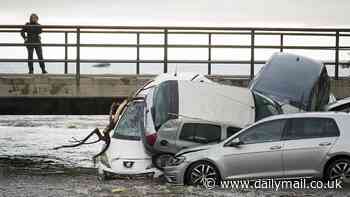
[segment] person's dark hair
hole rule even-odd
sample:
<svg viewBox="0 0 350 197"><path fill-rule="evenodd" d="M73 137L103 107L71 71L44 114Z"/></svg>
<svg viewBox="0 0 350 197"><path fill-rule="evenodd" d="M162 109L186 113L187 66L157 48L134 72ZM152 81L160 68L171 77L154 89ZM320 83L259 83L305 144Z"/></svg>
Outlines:
<svg viewBox="0 0 350 197"><path fill-rule="evenodd" d="M38 20L39 18L37 14L33 13L30 15L30 22L33 16L34 17Z"/></svg>

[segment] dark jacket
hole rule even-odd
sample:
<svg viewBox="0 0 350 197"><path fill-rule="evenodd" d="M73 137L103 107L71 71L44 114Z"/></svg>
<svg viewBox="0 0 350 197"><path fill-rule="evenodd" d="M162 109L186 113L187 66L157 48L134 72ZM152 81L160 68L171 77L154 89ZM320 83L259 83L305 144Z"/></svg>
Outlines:
<svg viewBox="0 0 350 197"><path fill-rule="evenodd" d="M23 27L21 31L21 35L26 41L26 43L40 43L41 39L40 35L39 35L42 31L41 25L38 23L26 23L24 27Z"/></svg>

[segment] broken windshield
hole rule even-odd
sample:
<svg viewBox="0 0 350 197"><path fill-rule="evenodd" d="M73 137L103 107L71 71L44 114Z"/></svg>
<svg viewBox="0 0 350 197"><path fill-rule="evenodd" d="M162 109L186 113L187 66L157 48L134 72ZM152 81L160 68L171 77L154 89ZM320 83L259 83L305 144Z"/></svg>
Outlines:
<svg viewBox="0 0 350 197"><path fill-rule="evenodd" d="M125 111L122 115L115 129L113 136L113 138L122 139L139 140L140 138L141 132L144 128L144 114L145 102L136 101L131 103L127 106L127 107Z"/></svg>

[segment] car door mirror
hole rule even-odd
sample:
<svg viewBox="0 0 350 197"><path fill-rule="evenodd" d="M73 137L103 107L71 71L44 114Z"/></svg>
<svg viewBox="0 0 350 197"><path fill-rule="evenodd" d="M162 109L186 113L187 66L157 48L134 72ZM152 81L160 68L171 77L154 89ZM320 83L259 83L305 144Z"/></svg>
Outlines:
<svg viewBox="0 0 350 197"><path fill-rule="evenodd" d="M243 144L243 143L238 137L236 138L235 138L228 143L227 146L236 147Z"/></svg>

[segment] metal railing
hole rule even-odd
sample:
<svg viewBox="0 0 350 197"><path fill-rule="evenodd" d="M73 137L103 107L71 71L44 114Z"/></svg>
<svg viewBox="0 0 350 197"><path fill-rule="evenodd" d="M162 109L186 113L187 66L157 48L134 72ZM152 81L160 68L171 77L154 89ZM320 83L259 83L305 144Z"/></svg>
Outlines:
<svg viewBox="0 0 350 197"><path fill-rule="evenodd" d="M140 63L159 63L163 64L163 72L168 73L168 64L173 63L180 63L207 64L207 75L212 74L212 64L245 64L250 65L249 77L253 79L254 75L255 64L265 64L265 60L255 60L255 49L276 49L282 52L286 49L328 50L334 51L334 61L324 62L325 65L335 65L334 79L339 79L339 65L349 63L339 61L339 51L344 50L350 50L350 46L340 46L340 37L350 37L350 29L318 28L260 28L234 27L163 27L141 26L72 26L50 25L42 25L43 33L62 33L64 36L64 43L41 43L40 45L44 47L64 47L64 58L50 59L44 59L45 62L60 62L64 63L64 73L68 74L68 63L76 63L76 80L79 85L80 81L80 63L135 63L136 67L136 74L140 74ZM136 48L136 59L85 59L81 58L80 49L87 47L129 47ZM81 35L90 33L105 34L132 34L136 35L136 44L101 44L81 43ZM209 51L207 60L172 60L168 58L168 50L172 48L205 48ZM336 39L334 45L328 46L314 46L284 45L285 36L303 36L332 37ZM250 49L250 60L213 60L212 55L212 50L217 48L240 49ZM169 44L169 40L168 36L173 34L182 34L207 35L208 40L208 44ZM217 34L236 35L246 35L250 36L250 45L213 44L212 37ZM140 58L140 48L163 48L163 58L155 60L146 60ZM256 45L256 35L270 35L279 36L280 41L279 45ZM140 36L144 34L163 34L164 40L162 44L141 44ZM18 33L19 33L23 25L0 25L0 33ZM13 43L0 43L0 48L11 46L22 47L28 45L34 45L36 44ZM68 47L75 47L76 53L76 58L68 59ZM7 59L1 58L0 62L28 62L28 59ZM69 43L68 40L70 34L76 35L76 43ZM42 60L30 60L33 62L39 62Z"/></svg>

